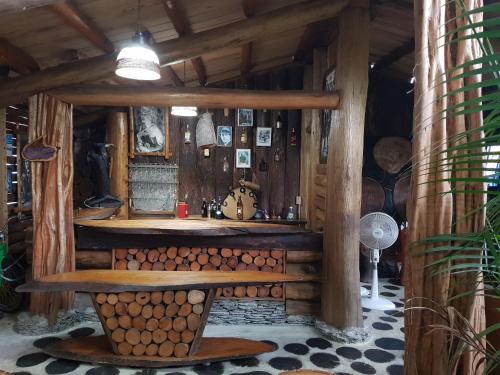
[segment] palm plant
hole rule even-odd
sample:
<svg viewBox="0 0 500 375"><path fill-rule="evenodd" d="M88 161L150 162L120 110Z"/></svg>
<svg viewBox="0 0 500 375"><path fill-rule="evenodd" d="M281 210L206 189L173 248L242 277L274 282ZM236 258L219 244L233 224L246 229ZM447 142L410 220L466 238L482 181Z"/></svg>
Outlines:
<svg viewBox="0 0 500 375"><path fill-rule="evenodd" d="M485 340L493 332L500 329L500 321L478 332L470 322L469 311L459 302L469 298L469 306L474 297L479 295L500 300L500 192L498 188L500 177L499 163L500 153L500 50L495 51L493 44L500 40L500 3L494 2L474 8L460 0L447 1L447 12L454 8L455 14L447 14L446 31L443 38L437 41L438 46L446 45L448 55L457 54L463 41L473 41L480 49L481 54L452 66L448 66L442 78L448 90L444 94L436 95L436 100L447 103L445 109L433 113L433 118L421 120L423 124L435 122L437 117L450 127L456 126L449 136L432 144L433 156L417 171L429 177L427 183L448 187L439 194L448 195L453 204L453 210L450 230L445 233L427 237L413 244L412 251L417 251L431 259L425 266L434 277L448 276L449 290L445 304L429 301L412 301L413 309L424 309L432 311L439 319L439 323L430 324L431 331L440 330L448 335L450 368L455 372L463 353L473 352L476 357L475 368L492 372L500 363L500 352ZM470 127L464 126L465 119L481 122ZM482 89L482 95L470 95ZM477 222L480 216L485 222ZM435 87L442 83L436 80ZM493 189L487 185L497 185Z"/></svg>

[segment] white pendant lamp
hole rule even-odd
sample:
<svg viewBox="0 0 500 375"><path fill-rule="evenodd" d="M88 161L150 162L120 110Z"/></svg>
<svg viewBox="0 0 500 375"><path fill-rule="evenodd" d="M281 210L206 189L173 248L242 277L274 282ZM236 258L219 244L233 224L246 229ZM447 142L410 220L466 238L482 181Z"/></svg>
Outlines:
<svg viewBox="0 0 500 375"><path fill-rule="evenodd" d="M191 107L177 106L173 106L171 109L171 114L176 116L193 117L198 115L197 111L197 107Z"/></svg>
<svg viewBox="0 0 500 375"><path fill-rule="evenodd" d="M160 72L159 59L155 52L151 47L149 43L151 39L151 34L146 31L139 31L134 35L132 44L123 48L119 53L117 59L117 66L115 72L115 74L121 77L137 80L157 80L161 78Z"/></svg>
<svg viewBox="0 0 500 375"><path fill-rule="evenodd" d="M190 117L194 117L198 115L197 108L198 107L190 106L172 106L171 110L171 114L177 116ZM184 81L185 83L186 68L186 64L184 60Z"/></svg>

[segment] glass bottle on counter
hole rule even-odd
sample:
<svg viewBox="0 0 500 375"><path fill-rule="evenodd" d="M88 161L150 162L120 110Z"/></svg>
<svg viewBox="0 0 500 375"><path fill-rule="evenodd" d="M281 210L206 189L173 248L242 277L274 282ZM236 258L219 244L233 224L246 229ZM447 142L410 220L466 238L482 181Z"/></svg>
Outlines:
<svg viewBox="0 0 500 375"><path fill-rule="evenodd" d="M238 197L237 206L237 216L238 220L243 220L243 203L241 197L241 196Z"/></svg>
<svg viewBox="0 0 500 375"><path fill-rule="evenodd" d="M203 218L207 218L208 216L208 206L205 198L203 198L203 200L201 208L201 215Z"/></svg>
<svg viewBox="0 0 500 375"><path fill-rule="evenodd" d="M223 219L224 217L224 216L222 212L222 201L220 196L219 195L217 203L217 207L215 215L216 220L217 219Z"/></svg>
<svg viewBox="0 0 500 375"><path fill-rule="evenodd" d="M215 198L213 199L212 200L210 206L210 217L212 218L216 218L217 205L216 202Z"/></svg>

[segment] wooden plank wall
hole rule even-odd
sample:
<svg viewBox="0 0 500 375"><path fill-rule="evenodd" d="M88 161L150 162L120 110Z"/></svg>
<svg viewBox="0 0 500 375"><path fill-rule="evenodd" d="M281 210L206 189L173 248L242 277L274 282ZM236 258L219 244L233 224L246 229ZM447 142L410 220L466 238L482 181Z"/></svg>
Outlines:
<svg viewBox="0 0 500 375"><path fill-rule="evenodd" d="M247 180L251 180L261 185L261 190L258 195L258 207L283 216L290 205L296 208L295 200L299 192L300 168L300 151L301 111L274 111L254 110L254 127L237 127L236 110L229 110L224 116L224 109L208 109L213 115L214 126L231 126L233 130L233 147L217 147L211 150L209 159L204 157L202 151L196 148L196 128L197 118L170 116L170 129L172 156L169 160L153 156L136 156L132 162L173 163L179 165L179 187L178 196L179 200L187 199L191 214L200 214L202 198L210 199L220 197L225 199L231 186L237 186L238 180L243 174ZM225 84L227 88L235 87L253 89L302 89L302 81L303 69L299 66L255 76L244 85L240 82ZM98 141L102 136L100 129L102 124L88 128L92 134L78 127L77 142L82 142L80 146L75 145L75 170L79 170L77 164L84 168L89 143ZM89 171L75 174L75 192L76 204L81 203L85 195L89 195ZM234 159L237 148L250 148L252 152L252 169L236 169ZM255 147L256 127L272 127L272 147ZM289 138L294 127L297 137L297 146L291 146ZM184 143L184 134L189 126L192 141L189 145ZM283 121L283 128L276 129L275 124L278 113ZM223 162L225 156L230 166L228 173L223 171ZM241 144L241 134L245 130L247 134L247 144ZM268 171L259 171L259 164L267 163ZM280 161L274 161L275 153L279 153ZM207 110L199 107L199 112ZM80 149L82 154L77 154Z"/></svg>

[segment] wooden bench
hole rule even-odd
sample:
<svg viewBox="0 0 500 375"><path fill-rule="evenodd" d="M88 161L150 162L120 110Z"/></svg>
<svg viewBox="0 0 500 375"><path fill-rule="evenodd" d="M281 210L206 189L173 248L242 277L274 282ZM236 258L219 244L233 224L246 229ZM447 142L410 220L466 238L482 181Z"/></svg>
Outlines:
<svg viewBox="0 0 500 375"><path fill-rule="evenodd" d="M41 350L54 357L86 362L141 367L159 367L187 365L254 356L275 350L274 346L259 341L235 338L203 338L202 336L214 298L216 288L253 285L263 285L284 282L299 282L304 280L299 276L262 272L228 272L212 271L200 272L178 271L169 272L105 270L89 270L47 276L35 281L29 282L16 289L22 292L80 291L89 293L106 335L78 338L72 338L50 344Z"/></svg>

